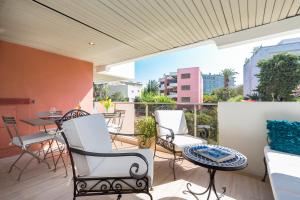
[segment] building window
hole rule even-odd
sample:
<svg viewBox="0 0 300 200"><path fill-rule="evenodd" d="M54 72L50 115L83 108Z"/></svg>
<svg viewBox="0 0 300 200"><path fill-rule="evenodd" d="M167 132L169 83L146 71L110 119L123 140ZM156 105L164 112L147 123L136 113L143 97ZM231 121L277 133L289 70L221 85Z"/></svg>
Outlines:
<svg viewBox="0 0 300 200"><path fill-rule="evenodd" d="M181 97L181 102L190 102L190 97Z"/></svg>
<svg viewBox="0 0 300 200"><path fill-rule="evenodd" d="M190 85L182 85L181 88L181 90L190 90Z"/></svg>
<svg viewBox="0 0 300 200"><path fill-rule="evenodd" d="M183 73L185 74L181 74L181 79L189 79L190 77L190 73Z"/></svg>

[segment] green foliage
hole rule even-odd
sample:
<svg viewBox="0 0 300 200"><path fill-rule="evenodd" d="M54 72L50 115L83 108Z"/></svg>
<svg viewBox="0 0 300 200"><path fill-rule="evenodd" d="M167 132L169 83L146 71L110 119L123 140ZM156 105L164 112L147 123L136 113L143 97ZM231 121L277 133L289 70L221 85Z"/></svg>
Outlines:
<svg viewBox="0 0 300 200"><path fill-rule="evenodd" d="M208 137L204 139L209 139L209 141L213 143L217 143L218 139L217 138L217 114L217 109L214 107L206 107L208 108L203 108L197 112L197 124L200 125L208 125L212 127L212 128ZM194 113L190 111L186 111L185 114L187 125L188 129L190 133L193 133L194 129ZM199 136L202 130L204 129L197 129L197 135Z"/></svg>
<svg viewBox="0 0 300 200"><path fill-rule="evenodd" d="M203 102L206 103L217 103L218 101L218 97L215 95L204 95L203 98Z"/></svg>
<svg viewBox="0 0 300 200"><path fill-rule="evenodd" d="M125 98L121 92L117 92L113 93L110 97L113 102L128 102L128 98Z"/></svg>
<svg viewBox="0 0 300 200"><path fill-rule="evenodd" d="M106 100L104 99L108 98L109 93L109 89L107 85L108 84L93 84L94 96L94 100L97 101Z"/></svg>
<svg viewBox="0 0 300 200"><path fill-rule="evenodd" d="M258 65L261 69L259 74L256 76L260 79L257 91L262 100L267 101L289 101L293 100L293 96L291 95L293 91L300 83L300 57L298 56L286 53L283 53L275 55L270 59L259 61Z"/></svg>
<svg viewBox="0 0 300 200"><path fill-rule="evenodd" d="M144 92L149 93L158 94L159 92L159 83L155 80L149 80L147 85L146 86L144 90Z"/></svg>
<svg viewBox="0 0 300 200"><path fill-rule="evenodd" d="M138 134L142 134L143 135L139 135L140 139L145 143L147 142L147 140L154 137L156 133L156 125L155 121L153 117L142 117L144 118L140 119L136 122L136 126Z"/></svg>
<svg viewBox="0 0 300 200"><path fill-rule="evenodd" d="M241 102L243 100L243 96L241 95L237 95L239 96L231 97L232 98L228 99L228 102Z"/></svg>
<svg viewBox="0 0 300 200"><path fill-rule="evenodd" d="M212 96L213 95L217 96L218 101L226 101L231 98L237 96L237 91L235 89L231 88L220 88L215 90L212 92Z"/></svg>
<svg viewBox="0 0 300 200"><path fill-rule="evenodd" d="M150 92L151 93L146 92L142 92L141 96L140 98L136 98L136 102L149 102L154 103L152 102L157 103L168 103L175 104L176 102L174 100L167 96L162 95L158 95L154 93Z"/></svg>
<svg viewBox="0 0 300 200"><path fill-rule="evenodd" d="M235 69L228 68L224 68L226 69L222 70L222 72L221 72L224 77L224 88L226 88L226 90L229 86L230 78L237 74L239 74L233 70Z"/></svg>
<svg viewBox="0 0 300 200"><path fill-rule="evenodd" d="M234 88L233 88L236 92L237 95L243 95L243 85L239 85L237 86Z"/></svg>

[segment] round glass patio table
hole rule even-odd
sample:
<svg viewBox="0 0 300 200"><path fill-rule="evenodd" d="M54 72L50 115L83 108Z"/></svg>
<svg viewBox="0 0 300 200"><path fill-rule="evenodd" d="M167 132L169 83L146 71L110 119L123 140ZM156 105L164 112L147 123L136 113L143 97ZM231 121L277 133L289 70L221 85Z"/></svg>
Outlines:
<svg viewBox="0 0 300 200"><path fill-rule="evenodd" d="M226 147L214 145L191 145L184 148L183 155L187 160L197 165L207 168L208 170L209 176L210 174L209 184L206 190L202 192L195 192L191 190L191 183L187 183L187 190L186 190L182 192L192 194L197 200L199 195L203 195L208 192L208 196L207 199L209 199L212 189L218 200L219 199L224 195L226 191L226 187L223 187L222 195L218 196L215 186L215 175L217 170L226 171L234 171L244 169L247 165L247 160L246 156L235 150ZM202 149L206 149L209 148L213 148L221 150L229 153L234 155L235 156L231 159L223 162L216 162L205 157L196 152Z"/></svg>

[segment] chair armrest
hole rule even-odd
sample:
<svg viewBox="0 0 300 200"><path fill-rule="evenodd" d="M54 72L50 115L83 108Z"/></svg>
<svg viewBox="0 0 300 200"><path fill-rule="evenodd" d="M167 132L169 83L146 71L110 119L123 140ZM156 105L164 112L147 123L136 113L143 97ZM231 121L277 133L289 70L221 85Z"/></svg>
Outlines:
<svg viewBox="0 0 300 200"><path fill-rule="evenodd" d="M165 129L169 131L171 135L166 135L166 139L167 141L172 143L174 139L175 135L173 130L170 128L165 127L160 125L161 124L156 123L158 127L159 126L161 128ZM168 139L171 138L171 140Z"/></svg>
<svg viewBox="0 0 300 200"><path fill-rule="evenodd" d="M136 163L136 162L132 164L129 170L129 173L132 178L139 179L143 178L147 175L148 171L148 162L146 158L142 154L133 152L127 153L102 153L90 152L82 150L75 148L70 147L69 150L70 152L75 153L80 155L98 157L126 157L124 156L131 157L138 157L144 161L147 167L145 172L141 174L137 174L139 170L140 167L138 163ZM133 169L134 167L135 169L135 170Z"/></svg>

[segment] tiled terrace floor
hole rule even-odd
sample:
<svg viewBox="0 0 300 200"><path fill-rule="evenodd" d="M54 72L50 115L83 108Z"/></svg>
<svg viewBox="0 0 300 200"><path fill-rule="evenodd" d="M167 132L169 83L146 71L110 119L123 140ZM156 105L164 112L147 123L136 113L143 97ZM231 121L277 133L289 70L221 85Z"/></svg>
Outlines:
<svg viewBox="0 0 300 200"><path fill-rule="evenodd" d="M51 171L43 164L38 164L35 160L24 173L20 181L16 181L17 173L15 170L10 174L7 173L9 167L15 157L0 159L0 200L57 200L61 199L66 200L72 199L72 194L71 169L69 165L69 175L66 179L62 165L56 172ZM204 190L208 183L208 174L206 169L192 164L187 161L183 161L181 165L177 167L177 181L174 181L171 170L168 166L168 161L156 158L154 166L154 188L152 192L154 199L165 200L171 200L196 199L188 194L183 194L187 182L192 182L194 190ZM222 186L226 186L227 190L226 195L221 199L252 200L273 200L270 184L261 182L258 178L242 175L238 173L222 172L217 171L216 180L217 192L221 191ZM121 199L128 200L132 200L149 199L148 196L140 195L126 195ZM102 197L82 197L77 199L88 200L93 200L116 199L116 196L104 196ZM126 144L121 145L118 143L119 148L136 148L133 146ZM204 195L198 199L207 199ZM212 194L210 199L217 199Z"/></svg>

